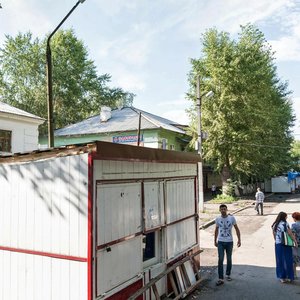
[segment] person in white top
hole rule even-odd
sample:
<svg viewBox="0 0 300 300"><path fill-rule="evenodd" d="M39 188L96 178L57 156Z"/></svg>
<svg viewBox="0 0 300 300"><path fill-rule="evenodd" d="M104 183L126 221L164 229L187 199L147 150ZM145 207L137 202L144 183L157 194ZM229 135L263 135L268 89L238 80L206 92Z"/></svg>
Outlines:
<svg viewBox="0 0 300 300"><path fill-rule="evenodd" d="M216 195L216 185L214 184L212 184L211 189L211 193L214 198Z"/></svg>
<svg viewBox="0 0 300 300"><path fill-rule="evenodd" d="M233 246L232 227L235 228L238 239L237 243L237 247L241 247L241 240L240 231L236 223L235 217L227 214L227 207L225 204L221 204L219 208L220 212L221 212L221 216L216 218L215 223L216 224L214 236L214 241L215 245L218 249L218 273L219 279L216 283L217 286L224 284L224 271L223 267L224 257L224 252L226 252L227 265L226 270L226 279L229 281L233 280L230 278L232 266L232 254Z"/></svg>
<svg viewBox="0 0 300 300"><path fill-rule="evenodd" d="M276 270L276 275L280 282L284 283L293 281L295 276L293 266L293 258L292 247L286 246L282 244L282 232L287 232L289 236L293 239L296 247L298 247L297 241L287 222L287 213L283 212L280 212L277 217L272 226L273 235L275 243Z"/></svg>
<svg viewBox="0 0 300 300"><path fill-rule="evenodd" d="M262 192L260 188L257 188L257 191L255 195L256 201L255 208L254 208L257 212L258 215L259 213L259 209L260 207L260 211L261 213L259 214L263 215L263 204L265 196L263 192Z"/></svg>

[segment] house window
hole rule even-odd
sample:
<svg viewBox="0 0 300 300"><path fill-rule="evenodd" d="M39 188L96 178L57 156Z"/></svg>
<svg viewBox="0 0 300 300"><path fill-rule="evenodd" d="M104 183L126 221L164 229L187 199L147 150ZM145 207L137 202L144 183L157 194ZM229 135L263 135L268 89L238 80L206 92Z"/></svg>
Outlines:
<svg viewBox="0 0 300 300"><path fill-rule="evenodd" d="M161 141L162 145L161 148L163 149L167 149L167 139L163 138Z"/></svg>
<svg viewBox="0 0 300 300"><path fill-rule="evenodd" d="M175 145L174 144L170 144L169 149L171 150L175 150Z"/></svg>
<svg viewBox="0 0 300 300"><path fill-rule="evenodd" d="M12 133L11 131L3 130L0 129L0 152L11 152L11 137Z"/></svg>

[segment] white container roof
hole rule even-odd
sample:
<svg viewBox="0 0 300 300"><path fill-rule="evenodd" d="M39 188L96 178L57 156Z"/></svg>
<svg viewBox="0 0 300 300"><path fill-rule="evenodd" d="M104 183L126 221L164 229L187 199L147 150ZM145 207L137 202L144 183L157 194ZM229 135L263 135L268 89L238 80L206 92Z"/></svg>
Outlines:
<svg viewBox="0 0 300 300"><path fill-rule="evenodd" d="M44 119L35 115L25 111L12 106L6 103L0 101L0 113L8 114L14 116L26 117L29 118L37 120L44 121Z"/></svg>

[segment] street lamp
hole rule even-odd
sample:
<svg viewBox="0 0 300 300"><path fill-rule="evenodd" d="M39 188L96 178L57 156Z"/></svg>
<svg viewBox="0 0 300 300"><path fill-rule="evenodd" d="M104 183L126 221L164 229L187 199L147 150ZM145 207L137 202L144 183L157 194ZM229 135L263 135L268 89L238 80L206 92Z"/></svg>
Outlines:
<svg viewBox="0 0 300 300"><path fill-rule="evenodd" d="M46 55L47 77L47 97L48 119L48 144L49 148L54 147L54 143L53 116L53 103L52 82L52 60L51 53L50 40L60 27L76 8L79 4L84 2L86 0L78 0L76 4L74 6L59 24L49 36L47 40Z"/></svg>
<svg viewBox="0 0 300 300"><path fill-rule="evenodd" d="M198 153L200 157L200 161L198 164L198 194L199 210L204 213L204 204L203 183L203 172L202 151L202 142L201 121L201 101L203 97L210 98L214 95L214 91L209 91L208 93L200 94L200 78L198 75L197 80L197 104L196 102L197 110L197 118L198 122L197 131L198 136L197 140L198 148Z"/></svg>

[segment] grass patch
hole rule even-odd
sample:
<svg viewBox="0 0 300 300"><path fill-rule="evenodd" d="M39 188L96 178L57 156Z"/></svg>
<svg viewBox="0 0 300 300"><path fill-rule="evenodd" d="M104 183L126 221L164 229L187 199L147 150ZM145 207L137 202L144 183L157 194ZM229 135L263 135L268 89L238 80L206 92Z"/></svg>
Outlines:
<svg viewBox="0 0 300 300"><path fill-rule="evenodd" d="M220 194L222 195L217 195L217 197L211 200L210 203L222 204L225 203L229 204L230 203L236 202L238 199L235 197L228 195Z"/></svg>

